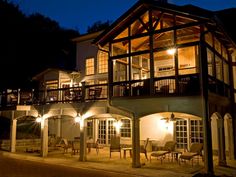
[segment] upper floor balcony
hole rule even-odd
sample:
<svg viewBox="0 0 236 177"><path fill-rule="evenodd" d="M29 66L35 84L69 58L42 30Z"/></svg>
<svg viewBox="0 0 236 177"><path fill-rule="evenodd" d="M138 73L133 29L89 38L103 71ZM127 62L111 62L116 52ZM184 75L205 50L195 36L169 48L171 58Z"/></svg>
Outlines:
<svg viewBox="0 0 236 177"><path fill-rule="evenodd" d="M3 109L7 107L12 107L18 105L39 105L55 103L67 103L86 102L93 101L104 100L108 99L108 84L85 85L83 82L82 86L53 89L38 90L36 89L29 90L23 89L8 89L0 93L0 105ZM111 98L123 98L154 97L185 96L201 95L201 88L200 83L199 74L189 74L191 75L173 76L159 78L155 78L153 82L153 88L151 88L150 79L141 80L137 80L130 82L125 81L121 82L115 82L110 85L112 91ZM230 89L228 85L212 77L209 77L209 86L208 88L210 92L223 96L228 97L230 96Z"/></svg>

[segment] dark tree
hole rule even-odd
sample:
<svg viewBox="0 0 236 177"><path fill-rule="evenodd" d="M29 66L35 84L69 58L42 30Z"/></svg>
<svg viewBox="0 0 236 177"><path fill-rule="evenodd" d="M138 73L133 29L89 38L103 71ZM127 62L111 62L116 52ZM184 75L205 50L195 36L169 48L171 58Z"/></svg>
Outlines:
<svg viewBox="0 0 236 177"><path fill-rule="evenodd" d="M111 22L112 21L107 20L109 21L104 22L98 21L93 24L90 26L88 26L87 31L89 33L100 31L105 29L110 26Z"/></svg>
<svg viewBox="0 0 236 177"><path fill-rule="evenodd" d="M0 21L1 25L0 32L0 57L1 61L0 78L0 89L10 88L25 87L29 86L31 83L31 78L35 75L49 67L67 69L75 69L75 45L72 41L72 39L79 36L79 32L71 29L64 29L55 21L38 13L27 16L19 10L18 5L12 3L6 0L0 0Z"/></svg>

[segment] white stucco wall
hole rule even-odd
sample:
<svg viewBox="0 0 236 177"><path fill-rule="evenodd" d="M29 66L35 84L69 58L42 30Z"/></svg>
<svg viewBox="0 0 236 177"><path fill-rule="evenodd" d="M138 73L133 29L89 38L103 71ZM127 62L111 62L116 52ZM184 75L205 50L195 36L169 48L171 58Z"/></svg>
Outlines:
<svg viewBox="0 0 236 177"><path fill-rule="evenodd" d="M140 138L141 140L145 140L146 138L150 138L151 141L159 146L163 146L164 145L166 141L170 141L173 140L173 123L166 123L166 121L160 119L163 117L158 114L154 114L152 115L146 116L140 119Z"/></svg>

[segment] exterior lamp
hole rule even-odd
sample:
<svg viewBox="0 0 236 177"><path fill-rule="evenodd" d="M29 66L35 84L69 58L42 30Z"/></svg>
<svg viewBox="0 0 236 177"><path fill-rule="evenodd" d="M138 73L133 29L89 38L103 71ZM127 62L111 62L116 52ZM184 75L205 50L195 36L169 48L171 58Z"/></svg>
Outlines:
<svg viewBox="0 0 236 177"><path fill-rule="evenodd" d="M120 134L120 129L122 125L123 125L121 121L120 120L118 121L113 123L114 128L115 127L117 134Z"/></svg>
<svg viewBox="0 0 236 177"><path fill-rule="evenodd" d="M74 119L75 123L80 123L81 117L80 113L78 113L76 117Z"/></svg>
<svg viewBox="0 0 236 177"><path fill-rule="evenodd" d="M36 122L39 123L43 122L42 121L42 118L39 114L37 118L36 117Z"/></svg>
<svg viewBox="0 0 236 177"><path fill-rule="evenodd" d="M171 48L167 50L167 53L170 55L174 55L176 52L176 48Z"/></svg>

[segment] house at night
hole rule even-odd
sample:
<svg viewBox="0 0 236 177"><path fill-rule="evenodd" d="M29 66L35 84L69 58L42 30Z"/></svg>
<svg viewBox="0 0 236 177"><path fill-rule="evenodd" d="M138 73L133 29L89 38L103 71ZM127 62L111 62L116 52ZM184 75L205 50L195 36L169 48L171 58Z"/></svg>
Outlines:
<svg viewBox="0 0 236 177"><path fill-rule="evenodd" d="M16 134L17 120L27 116L42 117L41 128L41 137L42 141L41 150L42 156L47 156L48 150L48 136L53 135L71 140L75 137L80 137L81 144L80 149L80 161L86 161L86 139L99 140L99 143L105 146L109 146L111 137L115 135L120 137L121 144L130 145L133 151L132 162L132 167L140 167L140 143L149 138L148 152L152 151L155 146L163 145L168 141L176 141L176 149L181 150L188 148L194 143L204 143L204 150L205 166L208 172L212 170L213 162L213 155L218 156L218 165L227 165L227 159L234 159L236 152L235 146L236 106L235 102L236 96L236 45L225 31L221 23L214 13L194 6L176 6L165 1L151 0L146 1L140 0L104 31L83 35L73 40L77 46L76 66L75 71L71 72L51 70L44 71L34 78L42 84L39 94L32 94L35 98L28 104L21 104L21 93L10 90L7 96L1 95L2 101L1 115L8 118L12 121L10 143L12 152L16 151ZM11 105L9 96L16 93L15 107ZM80 128L74 126L73 121L76 116L80 122ZM10 105L12 109L6 109L5 105ZM4 97L7 101L2 102Z"/></svg>

